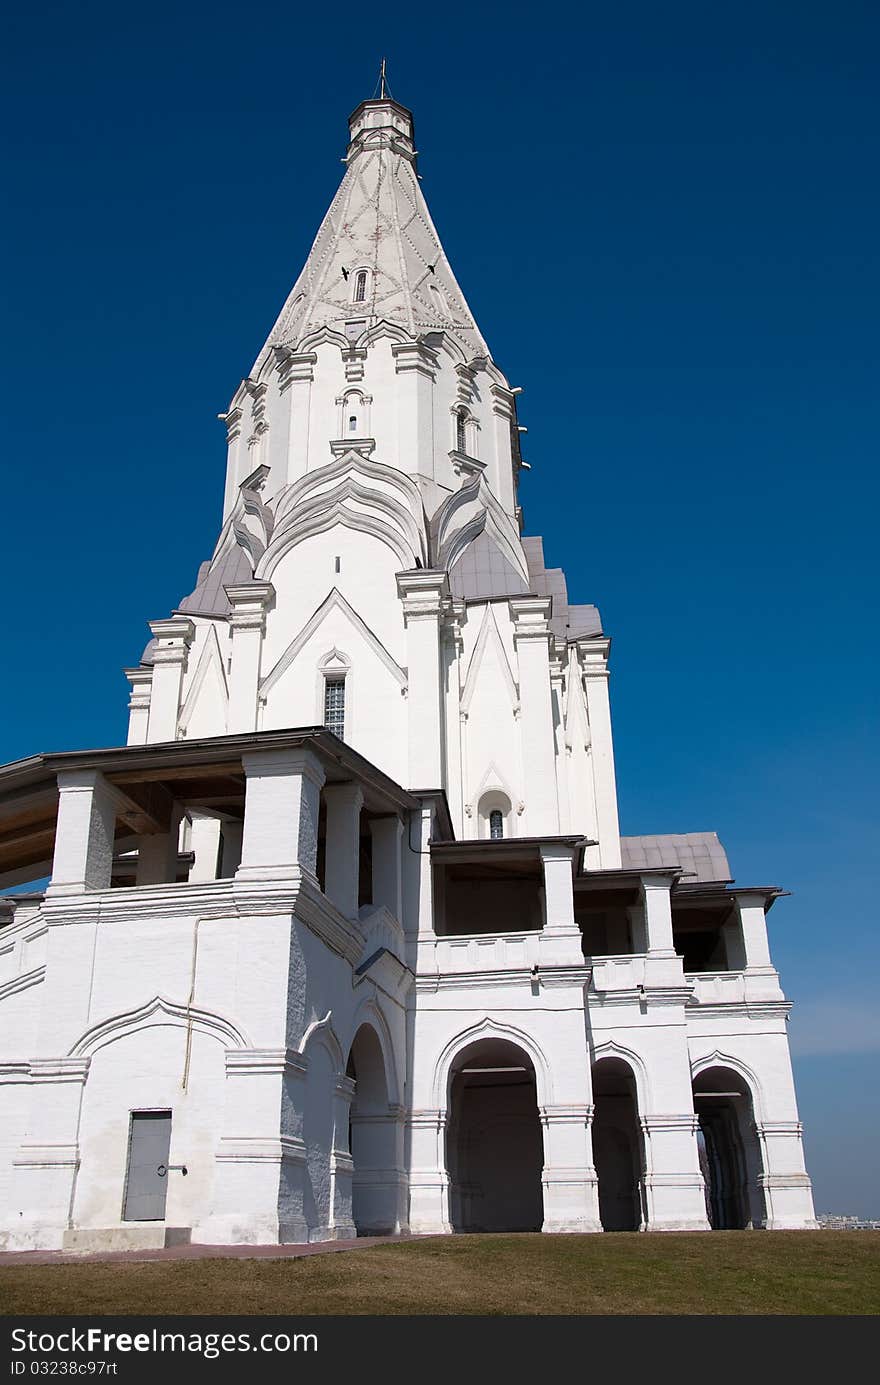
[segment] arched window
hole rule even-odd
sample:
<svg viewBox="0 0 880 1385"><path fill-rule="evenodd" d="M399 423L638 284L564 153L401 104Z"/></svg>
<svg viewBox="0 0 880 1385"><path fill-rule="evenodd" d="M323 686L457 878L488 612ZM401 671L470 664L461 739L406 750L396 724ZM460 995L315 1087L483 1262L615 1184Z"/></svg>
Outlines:
<svg viewBox="0 0 880 1385"><path fill-rule="evenodd" d="M325 681L324 710L324 726L340 738L344 740L345 722L345 678L333 678L327 677Z"/></svg>
<svg viewBox="0 0 880 1385"><path fill-rule="evenodd" d="M367 277L367 270L362 270L357 273L355 283L354 301L358 303L364 302L366 297Z"/></svg>
<svg viewBox="0 0 880 1385"><path fill-rule="evenodd" d="M494 840L504 839L504 816L499 807L491 810L489 817L490 838Z"/></svg>
<svg viewBox="0 0 880 1385"><path fill-rule="evenodd" d="M497 788L489 790L482 795L476 807L477 815L477 835L484 839L500 840L515 834L511 812L511 803L506 793Z"/></svg>
<svg viewBox="0 0 880 1385"><path fill-rule="evenodd" d="M467 416L462 409L456 415L456 450L460 453L467 454Z"/></svg>
<svg viewBox="0 0 880 1385"><path fill-rule="evenodd" d="M353 434L357 432L357 414L351 414L348 419L348 431Z"/></svg>

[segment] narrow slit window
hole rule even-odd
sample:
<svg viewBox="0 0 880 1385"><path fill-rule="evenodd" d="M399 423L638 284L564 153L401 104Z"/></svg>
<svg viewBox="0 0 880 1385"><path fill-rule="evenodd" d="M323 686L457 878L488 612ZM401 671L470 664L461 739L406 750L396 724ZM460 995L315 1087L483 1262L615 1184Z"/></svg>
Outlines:
<svg viewBox="0 0 880 1385"><path fill-rule="evenodd" d="M348 431L351 433L357 433L357 415L353 414L348 417Z"/></svg>
<svg viewBox="0 0 880 1385"><path fill-rule="evenodd" d="M359 271L356 277L355 288L354 301L359 303L365 301L367 280L367 271Z"/></svg>
<svg viewBox="0 0 880 1385"><path fill-rule="evenodd" d="M456 414L456 445L457 451L463 454L467 453L466 438L466 416L462 413Z"/></svg>
<svg viewBox="0 0 880 1385"><path fill-rule="evenodd" d="M501 809L495 809L490 812L489 818L490 838L494 840L504 839L504 817Z"/></svg>
<svg viewBox="0 0 880 1385"><path fill-rule="evenodd" d="M325 682L324 715L324 723L326 728L342 739L344 738L345 708L345 678L327 678Z"/></svg>

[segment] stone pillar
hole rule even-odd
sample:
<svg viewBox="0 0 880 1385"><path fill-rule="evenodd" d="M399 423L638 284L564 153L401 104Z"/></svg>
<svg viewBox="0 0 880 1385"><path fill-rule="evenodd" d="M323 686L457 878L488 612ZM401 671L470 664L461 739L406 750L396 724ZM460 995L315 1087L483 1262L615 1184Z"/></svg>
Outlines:
<svg viewBox="0 0 880 1385"><path fill-rule="evenodd" d="M76 894L86 891L106 889L110 886L115 832L116 804L112 788L98 770L69 770L58 773L59 803L51 883L47 892L49 896Z"/></svg>
<svg viewBox="0 0 880 1385"><path fill-rule="evenodd" d="M253 582L224 588L231 605L230 623L232 634L231 668L229 678L229 699L227 729L230 734L254 731L257 727L257 710L262 643L265 632L266 612L275 595L273 585L268 582Z"/></svg>
<svg viewBox="0 0 880 1385"><path fill-rule="evenodd" d="M543 1105L539 1110L544 1136L544 1167L542 1176L544 1205L543 1231L576 1233L597 1232L602 1230L599 1216L598 1181L593 1161L591 1133L593 1105L579 1102L568 1104L558 1103Z"/></svg>
<svg viewBox="0 0 880 1385"><path fill-rule="evenodd" d="M290 484L306 474L309 468L309 455L311 400L312 386L317 355L313 353L297 353L281 348L278 355L279 388L281 395L289 393L290 409L286 482Z"/></svg>
<svg viewBox="0 0 880 1385"><path fill-rule="evenodd" d="M136 874L136 886L142 886L171 883L175 882L178 851L178 842L179 814L174 819L173 832L139 836L138 844L138 856Z"/></svg>
<svg viewBox="0 0 880 1385"><path fill-rule="evenodd" d="M709 1230L705 1201L705 1186L700 1167L696 1136L699 1119L692 1111L672 1114L644 1113L640 1121L644 1145L644 1167L643 1182L646 1224L644 1229L651 1231L692 1230Z"/></svg>
<svg viewBox="0 0 880 1385"><path fill-rule="evenodd" d="M541 843L540 850L544 881L545 909L545 922L539 942L539 953L542 963L580 965L584 962L580 932L575 920L572 872L575 847L561 843Z"/></svg>
<svg viewBox="0 0 880 1385"><path fill-rule="evenodd" d="M191 825L191 848L195 858L189 872L188 879L190 883L213 881L219 877L222 820L216 815L205 811L189 810Z"/></svg>
<svg viewBox="0 0 880 1385"><path fill-rule="evenodd" d="M354 1165L349 1146L349 1124L351 1107L355 1092L355 1081L343 1074L337 1078L334 1096L334 1130L330 1161L330 1221L326 1235L317 1235L312 1231L312 1239L354 1239L356 1232L352 1210Z"/></svg>
<svg viewBox="0 0 880 1385"><path fill-rule="evenodd" d="M644 913L645 932L648 952L674 955L670 891L677 872L671 872L661 875L641 876L641 888Z"/></svg>
<svg viewBox="0 0 880 1385"><path fill-rule="evenodd" d="M559 824L549 654L551 598L530 596L510 600L509 605L515 623L514 640L518 661L520 704L520 719L526 825L527 834L535 836L558 834Z"/></svg>
<svg viewBox="0 0 880 1385"><path fill-rule="evenodd" d="M445 709L446 779L445 785L449 807L455 833L460 837L464 834L463 775L463 742L466 716L461 709L460 663L463 646L462 626L466 618L465 602L452 600L449 604L447 616L441 631L441 670L443 701Z"/></svg>
<svg viewBox="0 0 880 1385"><path fill-rule="evenodd" d="M326 822L325 895L345 917L354 919L358 917L360 850L360 816L363 803L363 793L360 785L354 782L328 785L323 789L327 816Z"/></svg>
<svg viewBox="0 0 880 1385"><path fill-rule="evenodd" d="M570 751L565 724L565 692L566 682L565 647L564 643L558 646L552 641L549 666L551 682L551 703L554 733L555 764L560 832L572 832L572 818L569 788L569 767Z"/></svg>
<svg viewBox="0 0 880 1385"><path fill-rule="evenodd" d="M75 1179L79 1164L78 1128L82 1096L90 1061L88 1057L35 1058L30 1062L31 1112L25 1139L13 1155L10 1205L18 1215L9 1221L8 1249L60 1249L69 1226Z"/></svg>
<svg viewBox="0 0 880 1385"><path fill-rule="evenodd" d="M755 1126L760 1146L763 1171L758 1179L765 1199L765 1227L770 1230L807 1229L816 1226L811 1180L806 1172L802 1139L802 1124L797 1120L764 1120Z"/></svg>
<svg viewBox="0 0 880 1385"><path fill-rule="evenodd" d="M403 824L397 815L371 819L369 824L372 841L372 903L377 906L384 906L393 917L401 923L403 918L402 895L402 876Z"/></svg>
<svg viewBox="0 0 880 1385"><path fill-rule="evenodd" d="M127 745L141 745L147 743L153 667L144 666L134 669L125 670L125 675L131 686L129 709L130 714L127 741Z"/></svg>
<svg viewBox="0 0 880 1385"><path fill-rule="evenodd" d="M600 862L603 869L621 868L621 851L608 682L608 656L611 642L606 639L577 640L577 649L582 673L591 745L590 751L595 793Z"/></svg>
<svg viewBox="0 0 880 1385"><path fill-rule="evenodd" d="M389 1105L385 1110L362 1113L355 1110L352 1114L352 1154L356 1157L353 1179L353 1192L357 1213L357 1227L360 1234L398 1234L407 1227L406 1198L406 1176L402 1167L403 1112L399 1107Z"/></svg>
<svg viewBox="0 0 880 1385"><path fill-rule="evenodd" d="M444 786L443 761L443 729L440 664L440 620L448 590L447 573L426 569L397 574L398 595L402 603L407 636L408 687L409 787L416 789L436 789Z"/></svg>
<svg viewBox="0 0 880 1385"><path fill-rule="evenodd" d="M247 752L241 757L246 779L246 793L241 862L236 873L236 880L273 882L282 879L296 879L300 869L315 876L320 793L325 777L320 761L310 749L303 748L288 750L266 750Z"/></svg>
<svg viewBox="0 0 880 1385"><path fill-rule="evenodd" d="M506 512L512 515L516 505L511 442L511 426L514 417L513 402L513 392L497 384L491 384L489 390L493 419L495 470L493 490Z"/></svg>
<svg viewBox="0 0 880 1385"><path fill-rule="evenodd" d="M433 392L438 360L437 354L424 341L393 343L391 350L398 379L398 464L403 471L414 470L413 460L419 458L423 467L427 460L432 479L436 479L434 459L433 412ZM438 787L434 782L419 787Z"/></svg>
<svg viewBox="0 0 880 1385"><path fill-rule="evenodd" d="M447 1113L444 1109L414 1109L409 1112L407 1119L409 1150L409 1178L410 1196L409 1223L412 1234L441 1234L450 1232L452 1228L449 1218L449 1197L450 1179L446 1169L445 1144Z"/></svg>
<svg viewBox="0 0 880 1385"><path fill-rule="evenodd" d="M302 1136L303 1089L307 1063L302 1056L287 1049L226 1050L226 1088L222 1116L222 1133L217 1145L212 1203L209 1217L193 1228L192 1241L207 1244L244 1244L307 1243L309 1236L304 1207L306 1152Z"/></svg>
<svg viewBox="0 0 880 1385"><path fill-rule="evenodd" d="M153 672L147 739L151 743L176 740L183 679L195 633L194 623L185 617L180 616L150 623L150 629L157 642L152 654Z"/></svg>
<svg viewBox="0 0 880 1385"><path fill-rule="evenodd" d="M734 901L739 921L744 959L745 969L769 969L775 971L772 964L769 948L765 911L766 895L761 892L734 892Z"/></svg>

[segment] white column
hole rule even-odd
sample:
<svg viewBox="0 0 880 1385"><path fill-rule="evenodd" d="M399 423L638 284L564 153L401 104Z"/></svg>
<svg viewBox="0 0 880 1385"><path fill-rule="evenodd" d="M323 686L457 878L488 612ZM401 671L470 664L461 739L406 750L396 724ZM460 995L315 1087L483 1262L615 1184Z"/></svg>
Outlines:
<svg viewBox="0 0 880 1385"><path fill-rule="evenodd" d="M6 1246L9 1250L60 1249L69 1223L75 1178L79 1163L78 1131L82 1096L90 1062L88 1057L33 1058L30 1063L31 1107L26 1136L12 1156L12 1181L8 1205L16 1211L8 1223L10 1230Z"/></svg>
<svg viewBox="0 0 880 1385"><path fill-rule="evenodd" d="M217 1145L211 1208L206 1220L193 1227L193 1242L207 1244L273 1244L281 1242L306 1243L309 1237L304 1205L306 1150L301 1134L306 1060L288 1049L226 1050L226 1092L221 1107L222 1133Z"/></svg>
<svg viewBox="0 0 880 1385"><path fill-rule="evenodd" d="M90 890L106 889L110 886L115 833L116 805L112 788L98 770L69 770L58 773L59 802L51 885L47 893L51 895L75 894Z"/></svg>
<svg viewBox="0 0 880 1385"><path fill-rule="evenodd" d="M433 428L433 393L438 357L425 342L405 342L392 345L391 350L398 379L398 464L403 471L427 471L431 479L436 479Z"/></svg>
<svg viewBox="0 0 880 1385"><path fill-rule="evenodd" d="M515 500L511 440L511 425L514 416L512 392L496 383L489 387L494 427L495 472L493 490L506 512L512 516L515 511Z"/></svg>
<svg viewBox="0 0 880 1385"><path fill-rule="evenodd" d="M317 355L313 353L298 353L284 351L279 358L278 367L280 394L289 393L290 409L286 482L290 484L306 474L309 468L309 454L311 399L312 386Z"/></svg>
<svg viewBox="0 0 880 1385"><path fill-rule="evenodd" d="M621 866L620 838L608 682L608 656L611 642L607 639L577 640L577 648L581 666L591 742L590 751L595 793L600 862L603 869L615 869Z"/></svg>
<svg viewBox="0 0 880 1385"><path fill-rule="evenodd" d="M349 918L357 918L359 893L360 814L363 803L363 793L359 784L351 782L324 786L324 792L327 818L326 822L325 873L324 893L342 914Z"/></svg>
<svg viewBox="0 0 880 1385"><path fill-rule="evenodd" d="M769 948L765 909L766 895L762 893L742 893L734 892L734 901L739 921L746 969L773 969Z"/></svg>
<svg viewBox="0 0 880 1385"><path fill-rule="evenodd" d="M248 751L241 758L246 777L246 791L241 863L236 873L237 880L271 882L278 879L295 879L300 869L315 875L320 794L325 777L320 761L310 749Z"/></svg>
<svg viewBox="0 0 880 1385"><path fill-rule="evenodd" d="M157 641L153 654L153 673L147 739L149 743L176 740L178 718L181 702L181 691L189 653L196 632L193 622L185 617L174 617L166 620L150 622L150 628Z"/></svg>
<svg viewBox="0 0 880 1385"><path fill-rule="evenodd" d="M372 903L377 906L384 906L394 918L401 922L403 917L402 898L402 874L403 824L398 816L372 818L369 823L372 840Z"/></svg>
<svg viewBox="0 0 880 1385"><path fill-rule="evenodd" d="M545 900L545 922L539 942L539 954L542 964L554 964L581 965L584 961L579 928L575 920L572 872L575 847L561 843L542 843L540 849L543 872Z"/></svg>
<svg viewBox="0 0 880 1385"><path fill-rule="evenodd" d="M256 729L261 654L267 610L275 595L273 584L266 582L253 582L224 588L232 609L229 617L232 634L232 646L227 727L229 733L250 732Z"/></svg>
<svg viewBox="0 0 880 1385"><path fill-rule="evenodd" d="M160 833L140 836L138 842L138 854L136 874L136 886L171 883L175 882L178 851L178 835L180 812L173 819L172 830L167 833Z"/></svg>
<svg viewBox="0 0 880 1385"><path fill-rule="evenodd" d="M147 742L153 668L145 666L134 669L125 670L125 675L131 686L131 694L129 702L129 710L130 714L127 741L128 745L141 745Z"/></svg>
<svg viewBox="0 0 880 1385"><path fill-rule="evenodd" d="M544 1217L542 1228L544 1232L588 1233L601 1231L598 1197L598 1180L593 1162L591 1132L593 1105L578 1101L568 1104L559 1102L542 1106L539 1112L543 1129L544 1147L543 1189Z"/></svg>
<svg viewBox="0 0 880 1385"><path fill-rule="evenodd" d="M450 1232L452 1228L449 1218L449 1176L446 1168L445 1141L447 1112L442 1109L415 1109L410 1111L407 1120L409 1152L409 1176L410 1196L409 1223L412 1234L440 1234Z"/></svg>
<svg viewBox="0 0 880 1385"><path fill-rule="evenodd" d="M191 824L191 848L194 854L194 860L189 872L188 879L190 883L212 881L218 878L221 830L222 826L221 819L216 815L206 811L188 810Z"/></svg>
<svg viewBox="0 0 880 1385"><path fill-rule="evenodd" d="M645 1197L646 1231L709 1230L705 1201L705 1186L700 1168L697 1141L698 1118L691 1110L672 1113L645 1112L640 1121L644 1144L644 1169L643 1184Z"/></svg>
<svg viewBox="0 0 880 1385"><path fill-rule="evenodd" d="M551 598L542 597L524 597L510 600L509 606L515 622L514 639L518 659L521 731L526 830L532 836L553 835L559 832L559 816L556 784L555 745L552 710L549 654Z"/></svg>
<svg viewBox="0 0 880 1385"><path fill-rule="evenodd" d="M570 750L565 723L565 687L566 673L564 644L558 647L554 640L551 644L549 668L551 681L551 704L554 730L555 762L560 831L572 832L572 819L569 790L569 768Z"/></svg>
<svg viewBox="0 0 880 1385"><path fill-rule="evenodd" d="M641 886L647 946L648 953L659 953L674 954L671 907L671 886L675 878L675 872L658 876L641 876Z"/></svg>
<svg viewBox="0 0 880 1385"><path fill-rule="evenodd" d="M805 1229L816 1226L811 1181L806 1171L802 1139L802 1124L797 1120L765 1120L755 1126L761 1150L763 1171L759 1178L765 1201L765 1227L770 1230L793 1229Z"/></svg>
<svg viewBox="0 0 880 1385"><path fill-rule="evenodd" d="M463 645L461 627L466 618L466 604L462 601L451 601L447 617L441 631L442 672L443 684L442 692L445 709L445 723L446 753L445 764L447 797L454 830L457 836L463 835L463 743L464 727L461 708L460 662Z"/></svg>
<svg viewBox="0 0 880 1385"><path fill-rule="evenodd" d="M349 1125L352 1103L355 1092L355 1081L343 1074L337 1079L334 1095L334 1119L333 1142L330 1157L330 1221L326 1236L319 1237L312 1233L313 1239L353 1239L357 1235L353 1215L353 1182L354 1166L349 1144Z"/></svg>
<svg viewBox="0 0 880 1385"><path fill-rule="evenodd" d="M448 590L446 573L427 569L420 569L397 574L398 594L402 603L407 636L408 687L409 787L423 790L443 788L443 732L440 657L440 620Z"/></svg>

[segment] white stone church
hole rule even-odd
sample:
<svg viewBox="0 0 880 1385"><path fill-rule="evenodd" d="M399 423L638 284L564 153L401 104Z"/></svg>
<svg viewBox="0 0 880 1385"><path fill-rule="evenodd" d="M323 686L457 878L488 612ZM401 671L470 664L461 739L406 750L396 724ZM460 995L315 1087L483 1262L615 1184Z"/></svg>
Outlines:
<svg viewBox="0 0 880 1385"><path fill-rule="evenodd" d="M495 362L449 265L421 192L410 111L383 95L353 112L344 178L277 323L223 416L229 441L223 526L190 594L152 632L131 682L129 743L122 748L40 755L0 767L0 888L19 887L0 899L0 1246L8 1249L305 1242L379 1233L797 1228L815 1225L785 1029L789 1007L770 957L766 917L780 889L735 884L715 832L620 837L608 687L609 642L596 607L570 602L563 571L546 567L541 538L522 536L517 394Z"/></svg>

